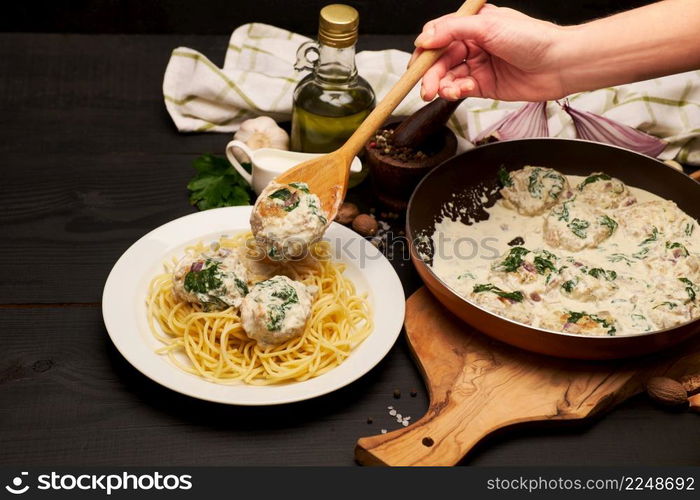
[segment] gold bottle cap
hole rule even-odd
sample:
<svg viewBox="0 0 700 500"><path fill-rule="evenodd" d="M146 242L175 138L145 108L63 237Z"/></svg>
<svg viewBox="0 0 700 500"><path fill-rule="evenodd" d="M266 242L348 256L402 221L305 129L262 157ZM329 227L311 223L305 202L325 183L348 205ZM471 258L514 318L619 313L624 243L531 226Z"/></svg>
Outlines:
<svg viewBox="0 0 700 500"><path fill-rule="evenodd" d="M319 43L336 48L345 48L354 45L357 39L359 22L359 14L357 10L350 6L342 4L332 4L322 8L320 12L319 25Z"/></svg>

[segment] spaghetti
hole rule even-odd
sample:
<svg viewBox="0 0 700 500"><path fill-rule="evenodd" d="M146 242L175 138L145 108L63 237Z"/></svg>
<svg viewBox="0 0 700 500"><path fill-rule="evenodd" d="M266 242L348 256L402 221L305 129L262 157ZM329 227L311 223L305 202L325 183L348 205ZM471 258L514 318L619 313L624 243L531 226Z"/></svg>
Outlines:
<svg viewBox="0 0 700 500"><path fill-rule="evenodd" d="M372 313L366 295L358 295L352 282L342 274L346 265L332 261L330 244L322 241L311 247L311 255L300 261L281 264L252 266L253 282L261 281L275 274L284 274L307 285L314 285L319 288L304 333L278 346L264 348L248 337L243 329L238 310L232 307L219 311L205 311L198 305L178 300L173 293L172 269L175 263L165 265L166 272L155 277L150 284L147 299L149 325L154 336L165 345L156 352L167 356L180 369L218 383L233 383L239 381L254 385L266 385L305 380L321 375L342 363L373 329ZM251 237L250 233L243 233L231 238L222 237L216 245L250 255L251 248L243 249ZM201 242L186 251L201 253L207 249Z"/></svg>

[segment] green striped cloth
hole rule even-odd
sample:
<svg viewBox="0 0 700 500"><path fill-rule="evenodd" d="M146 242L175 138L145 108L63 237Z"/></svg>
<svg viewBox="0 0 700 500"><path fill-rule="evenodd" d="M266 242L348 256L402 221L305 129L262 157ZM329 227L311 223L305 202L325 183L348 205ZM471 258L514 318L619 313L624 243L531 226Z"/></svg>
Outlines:
<svg viewBox="0 0 700 500"><path fill-rule="evenodd" d="M166 107L177 128L184 132L198 131L235 132L242 120L259 115L269 116L278 121L290 120L293 90L297 82L306 73L298 73L293 69L297 48L309 38L269 25L253 23L236 28L230 39L223 68L218 67L202 54L189 48L179 47L173 51L164 75L163 90ZM572 107L597 113L667 140L669 145L660 156L661 160L675 159L683 163L700 165L700 70L662 78L572 95L569 100ZM460 138L460 151L471 147L471 141L484 129L523 104L485 99L472 98L465 101L450 120L450 126ZM380 100L405 71L410 54L398 50L363 51L357 54L358 71L370 82ZM550 135L560 137L575 137L573 125L568 115L552 102L548 106ZM415 87L395 111L395 115L409 115L424 104Z"/></svg>

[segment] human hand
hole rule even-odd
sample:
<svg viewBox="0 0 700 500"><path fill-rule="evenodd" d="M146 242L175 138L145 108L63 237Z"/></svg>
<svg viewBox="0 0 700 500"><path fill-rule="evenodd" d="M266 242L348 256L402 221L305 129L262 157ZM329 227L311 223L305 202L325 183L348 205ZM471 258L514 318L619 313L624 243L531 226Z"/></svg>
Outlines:
<svg viewBox="0 0 700 500"><path fill-rule="evenodd" d="M411 62L425 49L437 49L446 47L445 52L422 78L421 97L429 102L438 94L445 99L452 100L472 96L511 101L536 101L557 99L566 95L557 62L557 47L565 42L564 33L565 29L551 23L535 19L514 10L486 4L477 15L462 17L451 14L428 22L415 42L417 48L412 57Z"/></svg>

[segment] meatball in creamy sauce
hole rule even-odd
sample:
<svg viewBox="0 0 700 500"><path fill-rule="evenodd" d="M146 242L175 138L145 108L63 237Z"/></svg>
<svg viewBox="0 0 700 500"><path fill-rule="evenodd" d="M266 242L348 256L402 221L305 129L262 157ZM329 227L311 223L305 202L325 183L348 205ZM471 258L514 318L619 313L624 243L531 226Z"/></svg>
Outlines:
<svg viewBox="0 0 700 500"><path fill-rule="evenodd" d="M551 207L563 200L570 198L572 194L568 181L564 175L550 168L527 166L508 175L504 170L500 174L503 187L500 192L503 198L504 205L515 210L522 215L532 216L541 214Z"/></svg>
<svg viewBox="0 0 700 500"><path fill-rule="evenodd" d="M281 260L297 258L304 254L310 244L320 239L328 223L327 217L322 209L319 197L311 192L306 184L301 182L286 184L271 182L262 192L255 203L251 216L250 222L252 231L258 243L265 251L269 258L276 260Z"/></svg>
<svg viewBox="0 0 700 500"><path fill-rule="evenodd" d="M178 262L173 272L173 293L176 299L201 306L204 311L219 311L231 308L240 316L242 326L248 337L255 340L262 348L277 345L302 334L310 314L317 291L316 286L308 286L285 275L285 263L262 262L248 258L244 250L234 251L222 248L216 251L200 253L189 253Z"/></svg>
<svg viewBox="0 0 700 500"><path fill-rule="evenodd" d="M310 315L315 290L302 283L281 275L255 284L243 301L241 307L241 318L245 332L252 339L256 340L259 345L266 347L278 345L299 335L303 332L307 321Z"/></svg>
<svg viewBox="0 0 700 500"><path fill-rule="evenodd" d="M229 307L239 308L244 297L248 292L248 272L236 253L225 249L221 249L216 252L197 254L188 254L179 261L173 272L173 294L180 300L200 305L206 311L225 309Z"/></svg>
<svg viewBox="0 0 700 500"><path fill-rule="evenodd" d="M502 198L487 210L488 220L463 222L446 217L437 223L432 237L433 253L432 270L459 294L491 312L535 327L583 335L623 335L669 328L700 317L700 229L697 222L672 203L644 190L628 186L603 172L593 172L588 177L566 176L551 169L529 166L510 173L503 170L499 173ZM466 239L478 241L479 251L466 257L447 242L458 242ZM453 207L444 213L455 213Z"/></svg>
<svg viewBox="0 0 700 500"><path fill-rule="evenodd" d="M595 248L604 240L612 235L617 228L617 222L597 208L582 202L578 202L575 197L553 207L544 220L544 238L546 243L556 248L562 248L573 252L588 248Z"/></svg>

